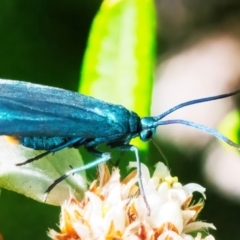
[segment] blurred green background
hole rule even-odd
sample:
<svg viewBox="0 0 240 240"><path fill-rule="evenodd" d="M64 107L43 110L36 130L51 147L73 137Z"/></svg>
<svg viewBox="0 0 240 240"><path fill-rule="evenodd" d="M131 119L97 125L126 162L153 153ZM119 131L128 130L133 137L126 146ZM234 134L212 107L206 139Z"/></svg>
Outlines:
<svg viewBox="0 0 240 240"><path fill-rule="evenodd" d="M64 0L54 1L48 0L36 1L24 0L20 1L12 0L2 0L0 4L0 78L24 80L77 91L78 85L80 68L91 22L101 3L99 0L76 0L68 1ZM184 44L185 40L192 36L196 29L212 29L228 18L238 19L240 11L240 2L210 1L206 4L201 1L180 1L171 5L170 1L156 1L157 5L159 25L158 32L158 51L159 57L173 51L178 51ZM39 203L3 189L0 200L0 230L5 240L30 239L47 239L46 232L48 228L55 228L59 218L59 208ZM207 188L207 201L204 210L200 215L201 219L214 223L217 227L217 231L212 232L216 239L226 240L230 239L234 240L240 239L240 207L238 203L227 200L211 191L211 189ZM203 154L203 150L185 155L176 147L161 141L161 149L167 157L173 175L177 175L182 183L197 182L205 186L207 185L200 171ZM162 157L152 144L150 148L152 162L158 161ZM180 13L184 10L186 17L180 22L173 10ZM199 161L187 161L191 159L199 159Z"/></svg>

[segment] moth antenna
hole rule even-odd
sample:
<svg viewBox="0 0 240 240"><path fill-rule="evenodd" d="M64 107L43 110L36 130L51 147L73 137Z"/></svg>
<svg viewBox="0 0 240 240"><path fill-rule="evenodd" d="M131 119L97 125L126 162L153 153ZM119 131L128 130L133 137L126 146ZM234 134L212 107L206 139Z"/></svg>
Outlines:
<svg viewBox="0 0 240 240"><path fill-rule="evenodd" d="M240 145L237 144L233 142L228 138L222 134L218 131L210 127L204 125L189 121L180 119L175 119L171 120L167 120L163 121L162 120L155 123L154 122L155 127L162 125L176 124L180 124L192 127L208 133L211 135L212 135L221 140L229 145L238 149L240 149Z"/></svg>
<svg viewBox="0 0 240 240"><path fill-rule="evenodd" d="M221 99L229 97L235 95L240 92L240 89L239 89L232 92L225 94L218 95L209 97L196 99L185 102L182 103L175 106L171 108L159 115L152 118L156 121L161 119L175 111L184 107L200 103L212 101Z"/></svg>

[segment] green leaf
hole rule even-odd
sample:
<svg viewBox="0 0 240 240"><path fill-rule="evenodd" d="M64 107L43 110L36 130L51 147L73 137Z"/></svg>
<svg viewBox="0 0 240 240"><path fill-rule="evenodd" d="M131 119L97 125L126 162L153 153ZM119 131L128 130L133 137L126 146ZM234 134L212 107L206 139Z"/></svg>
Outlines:
<svg viewBox="0 0 240 240"><path fill-rule="evenodd" d="M145 116L149 115L151 99L153 75L153 69L155 57L155 24L156 20L155 13L154 4L152 0L105 0L93 22L81 72L81 81L80 92L107 101L125 106L127 108L136 112L141 116ZM146 144L140 146L142 149L146 147Z"/></svg>
<svg viewBox="0 0 240 240"><path fill-rule="evenodd" d="M227 116L222 120L220 125L219 126L219 131L222 133L232 141L239 144L240 142L240 112L236 110L227 114ZM239 151L238 150L229 146L225 144L223 145L230 148L228 149L231 149L235 151Z"/></svg>
<svg viewBox="0 0 240 240"><path fill-rule="evenodd" d="M45 192L49 186L53 183L53 181L63 175L66 171L70 170L69 166L76 167L83 164L78 150L74 149L65 149L54 154L50 154L43 158L32 163L21 166L17 166L14 164L19 163L38 155L41 151L34 151L17 144L9 142L5 136L0 136L0 186L9 190L14 191L41 202L44 201ZM62 202L69 197L70 192L74 193L75 196L81 199L86 188L85 173L70 176L55 187L48 196L46 203L54 205L61 205Z"/></svg>

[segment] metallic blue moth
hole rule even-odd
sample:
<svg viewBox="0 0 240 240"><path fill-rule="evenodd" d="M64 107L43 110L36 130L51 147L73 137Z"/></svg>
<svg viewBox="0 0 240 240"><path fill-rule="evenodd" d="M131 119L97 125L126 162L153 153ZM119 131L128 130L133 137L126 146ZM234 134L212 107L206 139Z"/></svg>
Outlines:
<svg viewBox="0 0 240 240"><path fill-rule="evenodd" d="M229 145L239 148L239 146L217 131L206 126L192 122L179 119L167 120L161 120L166 116L175 111L186 106L228 97L240 92L240 90L225 94L205 98L197 99L182 103L157 116L140 118L137 113L131 111L120 105L113 104L99 100L89 96L66 90L24 82L18 81L0 79L0 135L5 135L14 137L23 146L37 150L43 150L47 151L18 165L23 165L41 158L49 153L53 153L68 147L78 148L83 145L90 152L97 156L97 160L84 166L78 168L72 169L59 178L48 188L46 192L50 192L53 187L68 176L75 173L97 165L110 159L110 153L103 153L97 150L98 145L105 144L111 148L116 148L122 151L131 151L135 152L137 164L139 187L147 205L147 203L141 179L141 174L140 161L137 147L129 144L132 138L139 137L143 142L151 139L157 127L161 125L174 124L181 124L190 126L207 132L224 141Z"/></svg>

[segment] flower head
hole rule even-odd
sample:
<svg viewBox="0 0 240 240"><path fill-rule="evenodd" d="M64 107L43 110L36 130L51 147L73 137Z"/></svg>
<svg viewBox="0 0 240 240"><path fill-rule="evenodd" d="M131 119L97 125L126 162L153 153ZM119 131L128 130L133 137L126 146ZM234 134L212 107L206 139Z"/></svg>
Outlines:
<svg viewBox="0 0 240 240"><path fill-rule="evenodd" d="M142 164L142 178L147 199L151 211L150 216L146 205L141 195L139 195L139 189L137 183L136 171L131 172L122 182L120 179L120 174L118 169L114 169L111 175L105 163L99 167L99 178L93 181L81 202L78 202L73 196L62 205L60 224L60 234L54 230L50 230L48 234L52 239L59 240L87 239L118 240L133 240L137 239L144 240L168 240L172 239L181 240L214 240L212 234L202 238L201 230L210 228L215 229L213 224L197 221L196 219L204 204L203 199L196 204L192 204L193 192L200 192L205 199L204 193L205 189L199 185L191 183L183 186L176 177L172 177L166 166L162 163L158 163L152 177L150 175L146 166ZM134 163L130 163L130 167L136 167ZM191 232L195 232L194 236L190 235Z"/></svg>

